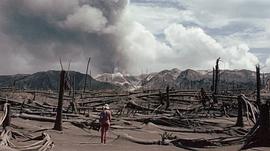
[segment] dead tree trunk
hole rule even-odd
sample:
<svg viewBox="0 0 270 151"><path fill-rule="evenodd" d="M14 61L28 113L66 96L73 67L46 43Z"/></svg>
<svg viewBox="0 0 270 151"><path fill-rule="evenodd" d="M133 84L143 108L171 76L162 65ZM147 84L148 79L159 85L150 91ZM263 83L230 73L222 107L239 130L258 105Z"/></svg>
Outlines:
<svg viewBox="0 0 270 151"><path fill-rule="evenodd" d="M269 127L270 123L269 114L269 104L267 103L265 104L261 104L260 111L259 119L255 125L251 130L247 136L246 142L242 148L242 149L246 149L254 147L270 147L270 143L269 145L270 139L270 131Z"/></svg>
<svg viewBox="0 0 270 151"><path fill-rule="evenodd" d="M92 73L90 68L90 78L89 85L91 91L92 88Z"/></svg>
<svg viewBox="0 0 270 151"><path fill-rule="evenodd" d="M159 90L159 100L161 105L164 105L164 97L163 93Z"/></svg>
<svg viewBox="0 0 270 151"><path fill-rule="evenodd" d="M238 99L238 114L237 121L235 126L243 127L244 126L243 117L243 101L241 96L238 96L237 101Z"/></svg>
<svg viewBox="0 0 270 151"><path fill-rule="evenodd" d="M216 62L215 71L215 80L214 93L214 99L213 97L214 103L218 103L217 98L215 96L216 94L217 96L218 92L219 88L218 90L219 84L219 64L220 58L218 58Z"/></svg>
<svg viewBox="0 0 270 151"><path fill-rule="evenodd" d="M73 104L72 108L72 112L76 114L78 113L77 109L77 105L75 97L75 85L76 87L75 79L75 75L73 78L73 87L72 100L72 104Z"/></svg>
<svg viewBox="0 0 270 151"><path fill-rule="evenodd" d="M31 99L35 101L36 99L36 92L34 90L33 95L33 99Z"/></svg>
<svg viewBox="0 0 270 151"><path fill-rule="evenodd" d="M262 120L261 118L260 123L262 125L262 129L267 130L269 129L270 124L269 119L270 121L269 116L269 104L266 104L262 106L261 111L261 116Z"/></svg>
<svg viewBox="0 0 270 151"><path fill-rule="evenodd" d="M261 93L260 95L261 85L260 71L260 67L258 64L256 67L256 73L257 87L257 98L256 96L257 105L260 106L261 98L260 100Z"/></svg>
<svg viewBox="0 0 270 151"><path fill-rule="evenodd" d="M24 100L22 104L21 103L20 114L24 113L23 112L23 110L25 102Z"/></svg>
<svg viewBox="0 0 270 151"><path fill-rule="evenodd" d="M232 86L232 91L235 92L235 81L233 81Z"/></svg>
<svg viewBox="0 0 270 151"><path fill-rule="evenodd" d="M170 89L169 91L169 86L167 86L166 89L166 109L165 107L166 111L169 107L170 105L170 98L169 93Z"/></svg>
<svg viewBox="0 0 270 151"><path fill-rule="evenodd" d="M206 102L208 101L209 103L210 99L207 95L204 89L202 87L201 89L201 93L200 91L201 95L201 101L204 108L206 107Z"/></svg>
<svg viewBox="0 0 270 151"><path fill-rule="evenodd" d="M88 60L87 67L85 76L84 85L83 92L85 92L87 81L88 71L91 58L90 56Z"/></svg>
<svg viewBox="0 0 270 151"><path fill-rule="evenodd" d="M262 89L265 89L265 84L266 86L265 81L265 73L263 73L262 78Z"/></svg>
<svg viewBox="0 0 270 151"><path fill-rule="evenodd" d="M57 112L55 123L54 128L52 129L62 131L62 118L63 102L64 88L65 72L63 69L60 74L60 80L59 95L58 103Z"/></svg>
<svg viewBox="0 0 270 151"><path fill-rule="evenodd" d="M270 125L269 106L269 102L267 101L266 103L262 104L261 103L261 97L260 93L261 87L260 70L260 66L258 65L256 66L257 92L257 98L256 102L260 111L259 118L259 119L249 133L249 135L247 135L247 139L242 149L246 149L254 147L270 147L270 143L269 145L270 139Z"/></svg>
<svg viewBox="0 0 270 151"><path fill-rule="evenodd" d="M211 91L214 92L215 88L215 68L213 68L213 73L212 82Z"/></svg>
<svg viewBox="0 0 270 151"><path fill-rule="evenodd" d="M12 86L12 92L15 93L16 89L16 80L14 80Z"/></svg>
<svg viewBox="0 0 270 151"><path fill-rule="evenodd" d="M215 76L215 92L214 90L215 94L219 94L218 93L219 88L218 90L219 82L219 64L220 58L218 58L216 62Z"/></svg>
<svg viewBox="0 0 270 151"><path fill-rule="evenodd" d="M6 127L9 127L11 123L11 115L10 104L4 104L7 105L7 113L6 117L3 122L3 128L6 129Z"/></svg>

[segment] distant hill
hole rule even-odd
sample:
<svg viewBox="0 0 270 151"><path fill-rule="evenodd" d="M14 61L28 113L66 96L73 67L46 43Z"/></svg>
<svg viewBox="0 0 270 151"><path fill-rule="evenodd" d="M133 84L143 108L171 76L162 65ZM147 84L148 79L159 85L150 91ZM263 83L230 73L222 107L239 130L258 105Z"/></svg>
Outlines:
<svg viewBox="0 0 270 151"><path fill-rule="evenodd" d="M212 71L204 70L195 70L189 69L182 71L175 69L170 70L164 70L160 72L156 73L144 74L145 75L134 77L137 79L137 83L142 87L148 89L165 89L167 85L168 85L177 89L197 89L204 88L208 90L211 90L213 74ZM219 88L222 90L234 90L241 89L254 90L256 86L256 76L254 71L244 70L220 70L220 77ZM270 74L265 74L265 83L270 78ZM262 80L263 82L263 77Z"/></svg>
<svg viewBox="0 0 270 151"><path fill-rule="evenodd" d="M59 81L60 71L47 71L45 72L38 72L33 74L25 75L20 75L0 76L0 87L12 87L15 83L15 87L19 89L23 89L42 90L57 90L59 86ZM98 81L94 79L88 75L87 78L87 89L108 89L117 88L116 86L110 83L102 82ZM73 82L73 77L75 77L75 86L77 90L82 89L83 89L84 84L85 74L84 74L77 72L72 71L68 73L72 80L69 80ZM91 85L90 83L91 80Z"/></svg>
<svg viewBox="0 0 270 151"><path fill-rule="evenodd" d="M95 90L102 89L112 89L119 88L127 90L132 90L140 88L151 89L165 89L168 85L177 89L197 89L204 88L210 91L212 83L212 78L213 76L212 71L204 70L192 70L190 69L182 71L178 69L173 69L169 70L165 70L158 72L148 74L144 74L136 76L130 75L126 75L119 73L110 74L108 73L101 74L95 77L95 79L87 75L87 89L91 89ZM15 84L16 88L21 89L54 90L58 90L59 80L60 71L49 71L45 72L39 72L32 74L27 75L27 74L10 75L0 76L0 87L11 87ZM221 90L246 89L250 90L254 90L256 86L256 76L254 71L244 70L220 70L220 81L219 85ZM77 90L83 89L84 83L84 79L85 75L81 73L72 71L69 73L70 77L75 77L75 85ZM265 74L265 78L264 81L270 83L270 74ZM91 86L89 85L91 80Z"/></svg>
<svg viewBox="0 0 270 151"><path fill-rule="evenodd" d="M211 81L208 76L204 75L203 74L199 72L194 70L188 69L189 70L182 71L176 79L175 81L176 85L177 88L190 89L198 89L200 87L207 87Z"/></svg>
<svg viewBox="0 0 270 151"><path fill-rule="evenodd" d="M153 88L158 89L167 87L169 85L171 87L176 87L176 83L175 81L179 74L180 74L180 70L178 69L174 69L170 70L164 70L158 73L152 74L149 76L148 76L145 78L143 83L142 86L146 88Z"/></svg>
<svg viewBox="0 0 270 151"><path fill-rule="evenodd" d="M168 85L177 89L197 89L204 88L211 91L212 79L213 75L212 71L206 70L195 70L189 69L182 71L178 69L173 69L169 70L164 70L156 73L144 74L138 76L124 75L120 73L110 74L101 74L95 78L100 81L107 82L121 86L127 89L141 88L150 89L165 89ZM244 70L220 70L220 79L219 88L222 90L232 90L241 89L254 90L256 85L256 76L254 71ZM270 78L270 74L266 74L265 81L266 81Z"/></svg>
<svg viewBox="0 0 270 151"><path fill-rule="evenodd" d="M255 89L256 83L256 77L255 72L247 70L221 70L220 73L220 77L219 88L222 90L245 89ZM180 73L176 80L176 84L178 88L189 89L195 89L204 88L210 90L212 85L212 81L213 75L212 71L197 71L189 69Z"/></svg>

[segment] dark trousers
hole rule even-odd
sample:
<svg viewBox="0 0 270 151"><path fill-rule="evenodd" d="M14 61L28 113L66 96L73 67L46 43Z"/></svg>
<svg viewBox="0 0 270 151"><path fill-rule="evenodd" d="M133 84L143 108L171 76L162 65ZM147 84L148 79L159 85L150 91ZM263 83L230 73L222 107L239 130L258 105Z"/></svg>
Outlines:
<svg viewBox="0 0 270 151"><path fill-rule="evenodd" d="M101 125L101 143L107 144L106 143L106 134L109 128L109 124L107 123L105 123Z"/></svg>

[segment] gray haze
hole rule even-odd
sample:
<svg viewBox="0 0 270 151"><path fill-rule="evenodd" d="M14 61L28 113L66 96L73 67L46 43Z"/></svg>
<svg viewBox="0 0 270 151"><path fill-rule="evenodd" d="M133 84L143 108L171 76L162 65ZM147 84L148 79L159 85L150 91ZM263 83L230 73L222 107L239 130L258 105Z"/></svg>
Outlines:
<svg viewBox="0 0 270 151"><path fill-rule="evenodd" d="M59 60L61 56L65 69L71 60L71 70L85 72L88 57L92 57L91 66L93 74L108 72L121 72L135 74L160 71L164 69L178 68L182 70L189 68L196 69L212 69L218 57L222 58L221 69L247 69L254 70L256 64L262 64L264 72L270 72L270 47L269 43L270 31L269 9L270 1L266 0L228 0L221 3L213 0L98 0L0 0L0 74L30 73L54 69L60 69Z"/></svg>
<svg viewBox="0 0 270 151"><path fill-rule="evenodd" d="M72 62L73 69L77 67L82 70L86 65L88 57L92 57L95 72L112 72L117 65L120 69L125 69L126 60L123 53L118 48L121 41L112 30L120 18L127 4L127 0L2 0L0 3L0 49L1 55L0 59L1 69L1 74L32 72L32 69L39 70L44 70L54 68L58 65L58 59L60 56L66 65L70 59Z"/></svg>

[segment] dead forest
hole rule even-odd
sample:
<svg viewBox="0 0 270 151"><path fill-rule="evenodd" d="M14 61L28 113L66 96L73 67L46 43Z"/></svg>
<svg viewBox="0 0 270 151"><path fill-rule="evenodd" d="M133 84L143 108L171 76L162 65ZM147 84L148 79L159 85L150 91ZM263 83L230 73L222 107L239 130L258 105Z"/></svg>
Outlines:
<svg viewBox="0 0 270 151"><path fill-rule="evenodd" d="M81 143L90 143L93 138L98 145L99 127L99 114L104 104L109 104L113 114L112 124L110 130L110 140L109 144L117 144L119 140L126 142L143 146L154 146L163 150L172 146L176 149L191 150L216 150L220 149L237 150L244 150L259 147L270 147L269 96L269 92L265 89L261 81L260 66L256 66L257 86L252 90L241 90L232 92L219 90L219 83L220 76L219 62L218 58L213 73L213 78L211 90L200 89L196 90L175 89L168 86L161 89L152 90L142 88L134 91L122 90L90 90L86 89L78 90L74 89L74 83L67 79L68 72L62 70L60 76L59 87L59 91L46 91L20 90L12 88L3 88L0 90L1 112L1 133L0 150L21 151L40 151L59 150L64 145L60 142L72 139L66 136L70 127L75 127L82 130L87 136L88 141L77 140Z"/></svg>

